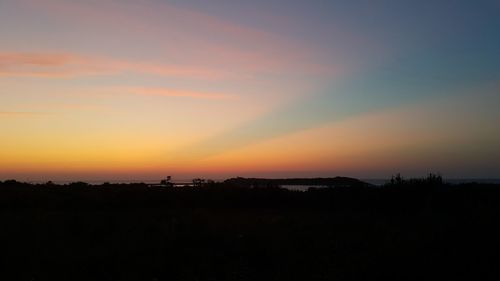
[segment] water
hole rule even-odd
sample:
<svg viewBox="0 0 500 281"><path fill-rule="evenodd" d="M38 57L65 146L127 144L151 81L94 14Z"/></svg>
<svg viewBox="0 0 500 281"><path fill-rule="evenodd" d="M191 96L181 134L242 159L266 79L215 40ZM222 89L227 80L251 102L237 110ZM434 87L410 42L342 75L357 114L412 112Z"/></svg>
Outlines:
<svg viewBox="0 0 500 281"><path fill-rule="evenodd" d="M294 191L307 191L310 187L319 188L327 188L327 186L315 185L282 185L279 187L286 189Z"/></svg>
<svg viewBox="0 0 500 281"><path fill-rule="evenodd" d="M88 181L82 180L80 181L86 182L93 185L100 185L104 183L118 184L123 183L128 184L139 183L143 183L152 185L159 184L161 180L156 180L92 180ZM457 184L470 183L481 183L500 184L500 179L496 178L467 178L463 179L444 179L444 182L455 185ZM287 189L297 191L307 191L310 187L321 188L325 188L328 186L302 185L283 185L280 187ZM360 179L363 181L371 184L377 186L381 186L391 181L388 179ZM175 187L176 186L180 187L185 186L192 186L192 180L186 179L181 179L179 180L171 180ZM74 180L72 181L52 181L56 184L69 184L80 180ZM39 181L27 180L23 182L35 184L42 184L48 181ZM224 181L222 180L216 180L219 181Z"/></svg>
<svg viewBox="0 0 500 281"><path fill-rule="evenodd" d="M391 181L389 180L391 179L361 179L361 181L377 186L381 186Z"/></svg>

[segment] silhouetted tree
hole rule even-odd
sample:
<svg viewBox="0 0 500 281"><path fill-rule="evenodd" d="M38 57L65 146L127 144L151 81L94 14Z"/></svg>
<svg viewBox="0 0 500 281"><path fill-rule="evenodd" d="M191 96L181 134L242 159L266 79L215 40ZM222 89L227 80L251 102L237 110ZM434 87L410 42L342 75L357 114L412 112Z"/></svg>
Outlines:
<svg viewBox="0 0 500 281"><path fill-rule="evenodd" d="M171 181L171 176L167 176L166 179L161 180L160 185L161 185L165 187L173 187L173 183Z"/></svg>
<svg viewBox="0 0 500 281"><path fill-rule="evenodd" d="M193 179L192 182L194 187L200 187L204 186L206 182L205 179L197 178L195 179Z"/></svg>
<svg viewBox="0 0 500 281"><path fill-rule="evenodd" d="M437 174L429 173L429 174L425 180L427 184L434 185L441 185L443 184L443 180L441 175L439 173Z"/></svg>
<svg viewBox="0 0 500 281"><path fill-rule="evenodd" d="M390 184L393 185L402 185L406 182L405 181L401 175L400 173L397 173L395 177L394 174L391 178Z"/></svg>

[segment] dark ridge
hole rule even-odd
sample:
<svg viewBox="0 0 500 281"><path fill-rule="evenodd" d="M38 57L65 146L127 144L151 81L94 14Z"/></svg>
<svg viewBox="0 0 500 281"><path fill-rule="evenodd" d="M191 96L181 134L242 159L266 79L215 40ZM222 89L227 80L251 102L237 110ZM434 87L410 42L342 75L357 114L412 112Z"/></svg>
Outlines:
<svg viewBox="0 0 500 281"><path fill-rule="evenodd" d="M254 178L243 178L241 177L233 178L223 181L227 184L243 187L277 187L285 185L295 185L308 186L315 187L313 186L339 187L373 187L373 185L354 178L345 177L341 177L337 176L332 178L296 178L276 179Z"/></svg>

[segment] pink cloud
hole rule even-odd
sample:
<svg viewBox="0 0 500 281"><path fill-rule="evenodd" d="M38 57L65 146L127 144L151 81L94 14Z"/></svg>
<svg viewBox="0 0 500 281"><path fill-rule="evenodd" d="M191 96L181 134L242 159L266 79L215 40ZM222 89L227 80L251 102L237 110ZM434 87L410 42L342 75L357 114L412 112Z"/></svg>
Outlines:
<svg viewBox="0 0 500 281"><path fill-rule="evenodd" d="M184 77L199 79L221 79L225 77L231 77L231 74L208 68L192 66L159 64L139 61L132 61L93 57L64 53L30 53L0 52L0 76L27 76L59 78L90 75L110 75L128 72L163 76Z"/></svg>
<svg viewBox="0 0 500 281"><path fill-rule="evenodd" d="M50 115L50 113L34 112L26 112L8 111L0 111L0 117L22 117L39 116Z"/></svg>
<svg viewBox="0 0 500 281"><path fill-rule="evenodd" d="M116 92L132 94L146 96L171 97L183 97L187 98L208 99L218 100L233 99L237 97L227 94L222 93L204 92L184 90L169 89L163 88L158 88L132 87L130 88L116 88L109 90L112 92Z"/></svg>
<svg viewBox="0 0 500 281"><path fill-rule="evenodd" d="M319 52L304 42L298 42L269 32L238 24L198 11L179 7L168 3L155 1L147 2L151 5L138 4L132 1L90 1L82 2L76 1L41 0L28 3L33 8L44 12L51 17L59 19L75 30L94 30L101 35L108 34L116 38L136 38L136 42L147 42L148 47L155 46L157 54L162 59L179 62L185 66L176 65L175 70L170 67L151 65L139 65L152 74L169 75L173 72L177 74L207 77L222 77L214 72L214 68L224 72L223 77L234 77L238 72L238 77L248 78L257 73L293 73L319 75L335 75L346 68L329 64L319 56ZM210 70L193 69L193 65L202 65Z"/></svg>
<svg viewBox="0 0 500 281"><path fill-rule="evenodd" d="M20 65L45 66L58 66L63 65L67 63L72 60L72 56L63 54L38 54L16 53L0 53L0 67L7 67L11 65Z"/></svg>

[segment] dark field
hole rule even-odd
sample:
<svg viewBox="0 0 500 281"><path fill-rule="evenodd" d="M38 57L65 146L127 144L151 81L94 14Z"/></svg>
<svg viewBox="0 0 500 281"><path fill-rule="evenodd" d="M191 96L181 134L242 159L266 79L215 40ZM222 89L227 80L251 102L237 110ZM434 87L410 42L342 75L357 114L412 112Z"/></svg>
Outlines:
<svg viewBox="0 0 500 281"><path fill-rule="evenodd" d="M82 183L64 186L52 185L31 185L9 181L0 184L0 280L305 280L382 280L386 279L417 280L437 279L448 280L498 280L499 276L500 212L500 185L468 184L453 186L424 181L397 183L380 188L357 185L297 192L280 189L269 184L265 187L249 188L233 182L201 184L197 187L183 188L154 188L139 184L88 186Z"/></svg>

